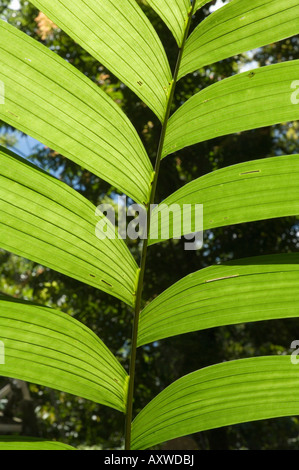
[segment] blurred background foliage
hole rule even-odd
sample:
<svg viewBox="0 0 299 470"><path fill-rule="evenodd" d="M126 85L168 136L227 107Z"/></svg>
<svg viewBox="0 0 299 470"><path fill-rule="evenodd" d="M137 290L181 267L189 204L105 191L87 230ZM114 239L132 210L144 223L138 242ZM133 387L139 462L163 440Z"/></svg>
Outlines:
<svg viewBox="0 0 299 470"><path fill-rule="evenodd" d="M299 337L299 319L288 319L217 328L171 338L138 349L135 401L135 413L168 384L185 374L214 363L245 357L290 353L290 343ZM132 312L126 305L102 292L32 262L0 250L0 291L18 298L32 300L59 309L83 322L99 335L127 369L130 343ZM282 218L215 229L204 233L204 247L199 252L183 251L183 241L170 241L151 247L148 257L143 298L148 301L187 274L209 265L232 259L265 254L293 252L298 250L299 224L296 218ZM157 194L158 202L191 180L214 170L245 161L285 154L299 153L299 122L292 122L214 139L183 150L167 157L162 162ZM75 66L108 93L130 118L138 131L152 160L155 156L160 129L159 123L153 114L129 89L27 1L22 0L18 9L11 9L17 2L0 1L0 17L39 41ZM123 444L124 417L115 411L71 395L31 384L29 386L38 426L36 432L39 436L59 440L80 448L102 449L120 449ZM196 434L191 438L165 444L163 448L194 449L299 449L299 423L298 416L243 424ZM0 122L0 142L73 187L96 205L108 200L115 200L117 190L83 168ZM243 70L299 58L299 36L216 63L189 75L179 82L175 94L174 110L197 91ZM144 0L138 0L141 6L154 25L166 49L172 68L177 54L177 47L169 31ZM211 12L211 7L222 5L226 0L213 0L197 13L193 23L192 29ZM139 242L127 241L138 263L140 252ZM0 378L0 386L7 384L9 379ZM6 405L2 400L0 410Z"/></svg>

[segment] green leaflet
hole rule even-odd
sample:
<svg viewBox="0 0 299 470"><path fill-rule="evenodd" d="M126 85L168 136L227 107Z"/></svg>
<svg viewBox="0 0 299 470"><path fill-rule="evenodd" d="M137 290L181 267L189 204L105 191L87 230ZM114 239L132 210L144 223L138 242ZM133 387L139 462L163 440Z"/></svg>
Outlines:
<svg viewBox="0 0 299 470"><path fill-rule="evenodd" d="M0 340L4 343L5 363L0 365L1 375L20 379L64 391L103 404L121 411L125 411L127 380L128 376L120 364L100 339L89 329L73 318L61 312L29 303L1 296L0 301Z"/></svg>
<svg viewBox="0 0 299 470"><path fill-rule="evenodd" d="M133 126L113 101L73 67L38 43L8 24L0 22L0 79L5 84L5 104L0 106L0 118L100 176L144 206L149 202L153 173L152 165ZM95 207L72 189L9 152L0 149L0 246L109 293L132 306L135 302L138 267L122 240L114 239L115 229L108 223L108 238L99 241L95 233L97 221L105 219L102 214L95 214ZM287 356L239 360L215 365L185 376L165 389L140 412L133 424L133 449L142 449L179 436L236 423L299 413L299 399L295 399L299 383L298 371ZM211 267L190 275L169 288L144 309L140 316L139 346L165 337L227 324L298 316L299 254L246 259ZM74 319L60 312L26 302L0 297L0 352L5 352L5 363L0 366L1 375L18 378L64 391L126 412L128 375L113 355L91 331ZM157 34L135 0L31 0L34 4L138 95L163 122L172 102L168 102L172 81L168 60ZM162 129L162 141L167 127L163 157L192 144L223 135L292 120L299 118L298 92L293 85L298 81L299 61L291 61L234 76L203 90L185 103ZM164 201L168 206L175 203L174 222L178 223L183 204L204 204L204 229L275 217L299 215L299 154L249 162L216 171L186 185ZM298 33L298 0L265 0L234 0L198 26L187 41L178 78L213 62ZM189 0L147 0L169 27L181 47L190 5ZM27 439L22 442L3 437L0 448L29 449L65 448L63 444ZM207 4L207 0L195 0L194 11ZM163 239L158 229L158 237L149 241L150 245ZM159 227L155 218L151 234ZM161 213L163 221L168 211L164 208Z"/></svg>
<svg viewBox="0 0 299 470"><path fill-rule="evenodd" d="M74 67L33 39L4 22L0 20L0 78L5 84L5 104L0 106L0 119L28 134L114 185L141 204L148 200L153 169L143 146L132 124L113 100Z"/></svg>
<svg viewBox="0 0 299 470"><path fill-rule="evenodd" d="M194 10L195 12L206 4L212 1L210 0L194 0L195 2L195 6Z"/></svg>
<svg viewBox="0 0 299 470"><path fill-rule="evenodd" d="M172 78L167 58L163 47L153 27L138 5L136 0L123 0L119 3L112 0L91 0L87 1L81 0L31 0L31 2L58 25L89 53L103 64L129 87L154 111L161 121L163 121L166 108L168 91L170 87Z"/></svg>
<svg viewBox="0 0 299 470"><path fill-rule="evenodd" d="M36 438L13 436L0 436L0 450L61 450L75 450L75 448L65 444L59 442L53 441L49 441L41 439Z"/></svg>
<svg viewBox="0 0 299 470"><path fill-rule="evenodd" d="M205 175L187 184L164 200L152 213L151 236L149 244L153 244L162 241L161 234L161 225L158 218L159 213L167 228L167 223L170 206L174 204L173 209L173 222L175 227L180 227L183 216L183 204L203 204L203 230L224 226L272 218L299 215L299 187L298 183L299 169L299 154L290 156L274 157L242 163L224 168ZM193 232L192 230L186 231L182 230L182 235Z"/></svg>
<svg viewBox="0 0 299 470"><path fill-rule="evenodd" d="M169 288L147 305L140 315L138 346L164 338L189 332L225 325L264 320L295 317L299 316L298 294L299 288L299 254L281 254L283 255L262 256L232 261L221 265L213 266L200 270L185 277Z"/></svg>
<svg viewBox="0 0 299 470"><path fill-rule="evenodd" d="M190 0L147 0L147 2L157 13L161 17L172 33L176 40L179 47L181 46L186 26L188 19L188 14L190 10L191 6Z"/></svg>
<svg viewBox="0 0 299 470"><path fill-rule="evenodd" d="M179 78L202 67L240 53L248 51L286 38L299 33L299 7L298 0L249 0L234 0L212 14L197 27L187 40L179 73ZM199 7L208 2L199 1Z"/></svg>
<svg viewBox="0 0 299 470"><path fill-rule="evenodd" d="M163 157L187 146L220 136L294 120L299 119L299 107L292 98L296 92L292 86L293 82L299 79L299 60L274 65L263 67L239 74L221 81L206 88L192 97L180 108L174 114L169 121L163 153Z"/></svg>
<svg viewBox="0 0 299 470"><path fill-rule="evenodd" d="M135 285L138 267L123 240L118 239L114 227L108 224L108 237L102 240L96 237L95 230L99 221L103 218L102 214L95 215L95 207L77 192L63 183L8 151L0 150L0 247L19 255L32 260L109 293L131 305L134 303Z"/></svg>
<svg viewBox="0 0 299 470"><path fill-rule="evenodd" d="M183 377L170 385L151 401L137 416L133 422L132 435L132 450L144 449L167 440L197 432L238 423L284 416L299 415L299 402L298 395L299 379L298 366L292 364L290 356L270 356L237 360L214 365L197 371Z"/></svg>

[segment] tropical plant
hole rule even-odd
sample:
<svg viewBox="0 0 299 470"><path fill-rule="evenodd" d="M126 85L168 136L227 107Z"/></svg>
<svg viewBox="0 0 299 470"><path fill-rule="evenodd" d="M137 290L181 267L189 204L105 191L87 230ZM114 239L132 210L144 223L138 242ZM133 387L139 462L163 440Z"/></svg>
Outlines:
<svg viewBox="0 0 299 470"><path fill-rule="evenodd" d="M61 312L46 307L4 296L0 298L1 339L5 347L5 364L1 364L1 375L25 380L74 394L111 407L126 415L125 449L144 449L178 436L241 422L299 414L299 404L296 398L299 375L289 356L272 356L243 359L215 364L182 377L156 396L132 421L137 347L168 337L224 325L298 316L297 298L299 261L298 253L248 258L206 268L185 277L146 305L142 296L148 247L165 239L154 216L159 209L163 217L166 205L176 204L175 220L184 204L204 204L203 230L277 217L299 215L298 155L288 155L241 163L210 173L187 184L170 196L152 212L162 159L184 147L216 137L298 119L297 91L299 72L299 61L295 60L259 68L230 77L206 88L193 96L171 115L176 84L187 74L207 65L297 34L299 8L297 0L251 0L233 0L209 16L189 34L193 16L207 1L176 0L171 3L161 0L148 0L149 5L160 15L172 33L178 45L178 56L173 74L159 36L135 0L122 0L121 5L111 0L31 0L33 4L95 58L101 62L141 99L161 120L161 131L154 168L133 125L113 100L83 74L46 47L5 22L0 23L1 39L0 76L5 92L5 102L0 107L0 118L104 179L147 209L147 238L143 241L139 267L115 228L90 202L69 186L1 147L1 200L1 247L108 293L132 307L133 321L129 375L97 336L80 322ZM1 448L56 448L55 444L27 439L22 442L2 439ZM94 235L99 216L105 222L108 237L100 239ZM157 240L150 236L153 231L158 234Z"/></svg>

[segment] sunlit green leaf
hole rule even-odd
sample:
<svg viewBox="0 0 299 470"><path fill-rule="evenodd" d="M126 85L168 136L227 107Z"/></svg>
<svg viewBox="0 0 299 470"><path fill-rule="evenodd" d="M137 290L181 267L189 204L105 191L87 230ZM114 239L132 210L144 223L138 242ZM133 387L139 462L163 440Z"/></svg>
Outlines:
<svg viewBox="0 0 299 470"><path fill-rule="evenodd" d="M173 212L173 225L181 230L181 235L192 233L192 230L187 231L188 225L182 225L184 204L203 205L203 229L205 230L217 227L249 222L271 218L299 215L299 187L298 183L299 171L299 155L292 155L251 161L227 167L205 175L187 184L167 198L152 211L152 219L150 244L156 243L165 238L165 228L169 219L169 213ZM163 221L163 227L160 222L159 215Z"/></svg>
<svg viewBox="0 0 299 470"><path fill-rule="evenodd" d="M210 366L192 373L181 378L169 386L151 401L137 416L133 423L132 436L132 449L144 449L165 441L178 437L210 429L251 421L299 414L299 400L298 396L299 378L298 366L292 364L290 356L270 356L265 357L242 359Z"/></svg>
<svg viewBox="0 0 299 470"><path fill-rule="evenodd" d="M0 247L19 255L37 262L43 265L102 290L132 305L134 300L137 265L125 244L123 240L119 239L115 230L111 224L107 223L107 238L99 239L96 235L96 228L98 223L103 226L98 228L105 230L107 221L100 212L96 215L94 206L77 192L65 184L10 152L0 149ZM101 229L97 235L103 235Z"/></svg>
<svg viewBox="0 0 299 470"><path fill-rule="evenodd" d="M5 363L0 365L1 376L16 378L60 390L103 404L121 411L125 410L127 386L127 374L120 364L105 345L94 333L78 321L63 313L55 310L1 296L0 301L0 339L4 345L4 355Z"/></svg>
<svg viewBox="0 0 299 470"><path fill-rule="evenodd" d="M15 28L0 20L0 79L5 85L5 104L0 106L0 119L31 136L104 179L133 198L136 202L143 203L148 200L152 175L152 167L144 148L133 126L113 100L75 68L41 44Z"/></svg>
<svg viewBox="0 0 299 470"><path fill-rule="evenodd" d="M142 11L135 0L123 0L119 2L112 0L91 0L87 2L83 0L31 0L31 2L67 33L72 38L94 57L102 63L131 89L156 113L160 120L164 120L168 92L171 80L171 73L165 52L157 34L146 16Z"/></svg>
<svg viewBox="0 0 299 470"><path fill-rule="evenodd" d="M202 7L206 4L212 1L210 0L194 0L195 2L194 12L195 11L196 11Z"/></svg>
<svg viewBox="0 0 299 470"><path fill-rule="evenodd" d="M187 40L179 73L179 78L202 67L240 53L245 52L281 40L299 33L299 5L297 0L250 0L234 0L213 13L196 28ZM208 2L199 1L198 8Z"/></svg>
<svg viewBox="0 0 299 470"><path fill-rule="evenodd" d="M53 441L49 441L36 438L23 437L13 436L0 436L0 450L75 450L74 448L68 445L59 442Z"/></svg>
<svg viewBox="0 0 299 470"><path fill-rule="evenodd" d="M299 254L283 254L279 255L247 258L209 267L188 275L169 288L147 305L140 314L138 346L164 338L189 332L225 325L280 318L299 317L298 293L299 289Z"/></svg>
<svg viewBox="0 0 299 470"><path fill-rule="evenodd" d="M173 34L179 46L181 46L185 30L186 25L188 21L188 14L190 10L191 6L190 0L147 0L147 2L159 15L163 20Z"/></svg>
<svg viewBox="0 0 299 470"><path fill-rule="evenodd" d="M239 74L216 83L206 88L192 97L180 108L174 114L169 121L163 153L164 157L187 146L220 136L294 120L299 119L299 107L296 103L295 98L294 81L298 80L299 72L299 60L263 67Z"/></svg>

